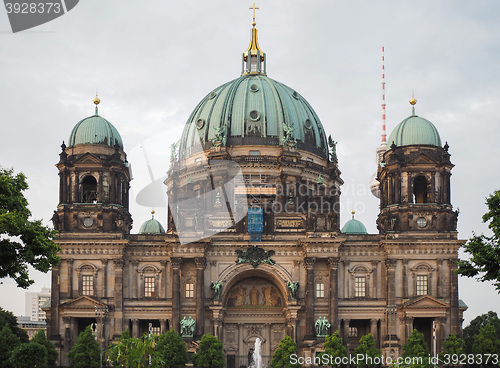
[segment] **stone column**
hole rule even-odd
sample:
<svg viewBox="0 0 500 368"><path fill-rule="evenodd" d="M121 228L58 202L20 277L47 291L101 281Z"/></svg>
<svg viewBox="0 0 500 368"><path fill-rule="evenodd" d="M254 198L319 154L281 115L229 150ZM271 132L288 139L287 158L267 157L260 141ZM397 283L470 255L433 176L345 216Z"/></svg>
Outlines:
<svg viewBox="0 0 500 368"><path fill-rule="evenodd" d="M331 325L331 333L339 330L338 311L338 271L339 257L328 257L329 277L330 284L329 287L329 314L328 318Z"/></svg>
<svg viewBox="0 0 500 368"><path fill-rule="evenodd" d="M450 333L456 332L460 335L462 330L461 329L461 322L459 319L458 289L458 276L456 272L457 268L456 260L449 260L450 278L450 295L451 329Z"/></svg>
<svg viewBox="0 0 500 368"><path fill-rule="evenodd" d="M114 259L115 282L114 289L114 316L115 320L114 327L114 332L116 339L121 335L123 327L123 271L124 263L123 259Z"/></svg>
<svg viewBox="0 0 500 368"><path fill-rule="evenodd" d="M166 299L167 297L167 289L166 291L167 283L166 277L167 273L167 265L168 261L164 260L159 261L161 265L160 282L160 291L158 294L160 298Z"/></svg>
<svg viewBox="0 0 500 368"><path fill-rule="evenodd" d="M164 334L166 331L166 319L160 319L160 330L161 334Z"/></svg>
<svg viewBox="0 0 500 368"><path fill-rule="evenodd" d="M306 335L305 339L315 339L314 322L314 265L317 258L308 257L304 259L304 266L306 270L306 289L305 294L306 330Z"/></svg>
<svg viewBox="0 0 500 368"><path fill-rule="evenodd" d="M443 296L443 287L442 282L443 284L442 275L442 268L443 260L441 259L439 260L438 260L436 273L437 277L437 296L438 298L442 298Z"/></svg>
<svg viewBox="0 0 500 368"><path fill-rule="evenodd" d="M134 338L138 338L140 337L139 330L139 319L132 319L132 337Z"/></svg>
<svg viewBox="0 0 500 368"><path fill-rule="evenodd" d="M177 257L171 258L173 278L172 279L173 283L172 284L172 327L175 331L180 332L180 312L181 314L180 307L180 274L182 263L182 259Z"/></svg>
<svg viewBox="0 0 500 368"><path fill-rule="evenodd" d="M53 267L52 272L51 278L52 284L50 305L51 303L50 319L47 325L47 332L46 336L52 340L60 340L60 332L59 328L60 324L59 315L60 286L60 266L58 265Z"/></svg>
<svg viewBox="0 0 500 368"><path fill-rule="evenodd" d="M72 259L67 259L68 269L68 298L72 299L73 297L73 264L74 260Z"/></svg>
<svg viewBox="0 0 500 368"><path fill-rule="evenodd" d="M373 317L370 321L370 332L374 339L375 343L375 345L377 348L381 346L381 342L379 341L378 330L378 319L374 318Z"/></svg>
<svg viewBox="0 0 500 368"><path fill-rule="evenodd" d="M439 318L435 318L436 328L437 350L438 352L442 351L442 346L444 338L444 318L440 317Z"/></svg>
<svg viewBox="0 0 500 368"><path fill-rule="evenodd" d="M102 267L102 283L101 290L102 290L101 294L102 298L107 298L107 266L108 260L106 259L101 259Z"/></svg>
<svg viewBox="0 0 500 368"><path fill-rule="evenodd" d="M403 280L402 285L403 283L403 289L402 298L405 299L409 297L408 294L408 260L403 260Z"/></svg>
<svg viewBox="0 0 500 368"><path fill-rule="evenodd" d="M378 298L378 294L377 296L378 290L378 266L379 262L378 260L374 260L373 262L372 260L372 272L373 276L372 285L372 291L370 296L375 299Z"/></svg>
<svg viewBox="0 0 500 368"><path fill-rule="evenodd" d="M206 266L206 257L195 258L196 269L197 271L196 292L196 312L195 337L200 338L204 334L205 312L204 274Z"/></svg>
<svg viewBox="0 0 500 368"><path fill-rule="evenodd" d="M344 332L343 337L344 345L346 346L348 354L350 352L349 349L350 346L349 341L350 320L351 319L344 319Z"/></svg>
<svg viewBox="0 0 500 368"><path fill-rule="evenodd" d="M411 334L413 331L413 326L414 318L412 317L406 317L406 336L403 336L401 337L407 339Z"/></svg>
<svg viewBox="0 0 500 368"><path fill-rule="evenodd" d="M387 316L388 327L387 330L388 338L392 340L392 336L396 335L397 327L396 319L397 313L395 309L396 304L395 291L396 262L396 260L392 259L387 259L385 263L386 263L387 273L387 303L388 307Z"/></svg>
<svg viewBox="0 0 500 368"><path fill-rule="evenodd" d="M68 365L69 361L68 360L68 355L69 351L75 342L72 335L73 321L74 318L65 316L66 317L63 317L64 328L65 326L64 332L62 353L61 355L64 361L65 362L59 362L63 365Z"/></svg>
<svg viewBox="0 0 500 368"><path fill-rule="evenodd" d="M344 289L344 293L343 298L348 299L352 296L350 294L349 281L350 277L349 272L349 268L350 262L348 261L343 261L343 269Z"/></svg>

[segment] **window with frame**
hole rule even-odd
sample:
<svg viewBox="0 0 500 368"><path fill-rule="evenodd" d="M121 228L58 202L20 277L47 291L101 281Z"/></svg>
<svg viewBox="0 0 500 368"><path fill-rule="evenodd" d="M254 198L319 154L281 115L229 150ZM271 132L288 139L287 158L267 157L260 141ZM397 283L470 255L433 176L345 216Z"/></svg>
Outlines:
<svg viewBox="0 0 500 368"><path fill-rule="evenodd" d="M186 283L185 288L185 297L188 298L193 298L194 296L194 284L192 283Z"/></svg>
<svg viewBox="0 0 500 368"><path fill-rule="evenodd" d="M428 293L428 276L426 275L417 275L416 278L416 292L417 296L427 295Z"/></svg>
<svg viewBox="0 0 500 368"><path fill-rule="evenodd" d="M154 297L155 295L155 277L153 276L146 276L148 277L144 277L144 296L147 297Z"/></svg>
<svg viewBox="0 0 500 368"><path fill-rule="evenodd" d="M94 290L93 282L94 280L94 276L92 275L82 275L82 294L85 295L89 296L93 296Z"/></svg>
<svg viewBox="0 0 500 368"><path fill-rule="evenodd" d="M366 278L363 276L356 276L355 279L355 297L365 297L366 295Z"/></svg>
<svg viewBox="0 0 500 368"><path fill-rule="evenodd" d="M325 296L325 284L322 282L317 282L316 285L316 297L319 298L324 298Z"/></svg>
<svg viewBox="0 0 500 368"><path fill-rule="evenodd" d="M358 335L358 331L357 327L349 327L349 337L357 337Z"/></svg>

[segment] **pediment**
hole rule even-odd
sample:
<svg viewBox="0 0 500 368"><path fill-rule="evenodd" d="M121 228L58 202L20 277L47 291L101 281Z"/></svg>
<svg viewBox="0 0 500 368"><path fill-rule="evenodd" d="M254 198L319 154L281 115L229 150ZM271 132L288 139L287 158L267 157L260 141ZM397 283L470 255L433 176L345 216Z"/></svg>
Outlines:
<svg viewBox="0 0 500 368"><path fill-rule="evenodd" d="M420 153L414 158L409 161L409 163L416 164L435 164L438 162L426 154L424 153Z"/></svg>
<svg viewBox="0 0 500 368"><path fill-rule="evenodd" d="M75 163L82 164L102 164L103 162L102 160L93 154L92 154L88 152L82 156L78 158L75 162Z"/></svg>
<svg viewBox="0 0 500 368"><path fill-rule="evenodd" d="M68 309L95 309L96 306L105 306L107 305L90 297L85 295L78 297L74 299L61 304L61 308Z"/></svg>
<svg viewBox="0 0 500 368"><path fill-rule="evenodd" d="M448 309L448 304L429 295L425 295L409 301L404 304L404 309Z"/></svg>

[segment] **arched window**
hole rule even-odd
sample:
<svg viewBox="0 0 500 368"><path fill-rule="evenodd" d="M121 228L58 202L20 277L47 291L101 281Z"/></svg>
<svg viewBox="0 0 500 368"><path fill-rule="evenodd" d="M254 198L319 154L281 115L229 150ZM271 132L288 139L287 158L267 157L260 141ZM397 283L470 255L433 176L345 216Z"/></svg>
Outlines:
<svg viewBox="0 0 500 368"><path fill-rule="evenodd" d="M81 183L82 191L82 202L85 203L96 203L97 201L97 181L93 176L89 175L83 179Z"/></svg>
<svg viewBox="0 0 500 368"><path fill-rule="evenodd" d="M414 179L413 185L414 203L426 203L427 201L427 181L424 176L419 176Z"/></svg>

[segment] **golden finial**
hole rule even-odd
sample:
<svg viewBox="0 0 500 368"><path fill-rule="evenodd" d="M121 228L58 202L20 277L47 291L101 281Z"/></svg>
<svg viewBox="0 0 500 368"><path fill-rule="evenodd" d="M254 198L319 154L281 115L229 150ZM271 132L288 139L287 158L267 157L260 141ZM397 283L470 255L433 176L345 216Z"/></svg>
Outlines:
<svg viewBox="0 0 500 368"><path fill-rule="evenodd" d="M415 106L417 102L417 100L415 99L413 91L412 92L412 97L409 102L412 106L412 115L415 115Z"/></svg>
<svg viewBox="0 0 500 368"><path fill-rule="evenodd" d="M355 212L353 209L351 212L352 216L352 219L354 219Z"/></svg>
<svg viewBox="0 0 500 368"><path fill-rule="evenodd" d="M253 3L253 6L248 9L254 10L253 11L253 19L252 26L254 27L256 26L255 15L255 10L260 8L258 7L257 6L256 8L255 3Z"/></svg>
<svg viewBox="0 0 500 368"><path fill-rule="evenodd" d="M93 104L94 103L96 107L95 108L95 114L98 115L98 105L101 101L98 96L97 90L96 92L96 96L93 100Z"/></svg>
<svg viewBox="0 0 500 368"><path fill-rule="evenodd" d="M154 219L155 211L156 210L151 210L151 214L153 219Z"/></svg>

